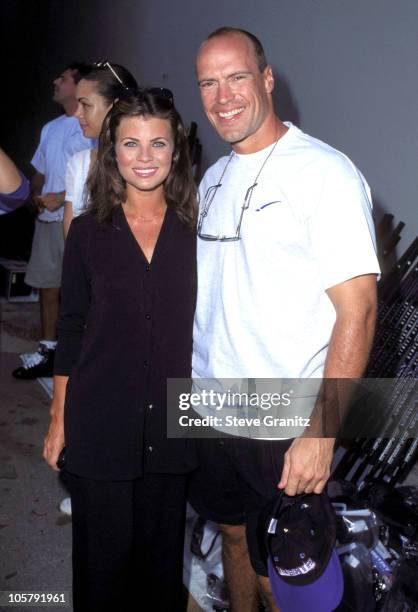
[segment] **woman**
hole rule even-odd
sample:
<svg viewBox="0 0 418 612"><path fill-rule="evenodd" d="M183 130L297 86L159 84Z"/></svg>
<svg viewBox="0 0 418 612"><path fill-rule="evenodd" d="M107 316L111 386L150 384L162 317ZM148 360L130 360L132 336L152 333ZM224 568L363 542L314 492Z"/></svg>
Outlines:
<svg viewBox="0 0 418 612"><path fill-rule="evenodd" d="M78 119L85 138L98 139L104 119L116 99L127 89L137 87L137 83L131 73L121 65L105 62L94 65L91 71L78 82L76 89L76 95L79 105L75 115ZM86 209L86 195L85 186L89 171L96 157L97 149L91 148L80 152L71 157L67 165L66 176L66 200L64 204L64 216L63 225L66 238L70 224L74 216L77 216Z"/></svg>
<svg viewBox="0 0 418 612"><path fill-rule="evenodd" d="M166 380L170 377L190 377L191 367L192 329L196 287L195 252L195 194L184 127L171 99L163 99L146 90L116 102L106 118L100 137L97 159L88 182L90 198L89 212L73 220L66 243L51 422L44 448L44 457L53 468L65 439L66 451L65 473L72 498L73 534L74 610L128 610L139 598L152 597L152 609L166 612L182 609L181 584L187 474L195 467L194 447L188 440L166 438Z"/></svg>

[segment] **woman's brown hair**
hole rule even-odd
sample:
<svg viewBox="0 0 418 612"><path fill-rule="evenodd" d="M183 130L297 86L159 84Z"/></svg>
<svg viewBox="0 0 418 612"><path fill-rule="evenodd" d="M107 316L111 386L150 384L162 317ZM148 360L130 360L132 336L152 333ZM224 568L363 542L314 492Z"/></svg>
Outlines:
<svg viewBox="0 0 418 612"><path fill-rule="evenodd" d="M116 101L104 121L99 139L98 154L87 182L89 194L89 203L88 210L96 217L99 222L109 221L115 207L123 203L126 198L126 184L119 172L116 160L115 149L117 130L122 119L128 117L154 117L169 121L174 139L174 149L172 165L170 172L164 183L164 193L167 206L174 211L182 222L191 228L195 227L197 210L196 197L196 187L193 178L186 133L180 116L174 106L172 99L154 93L155 90L127 90L123 97Z"/></svg>

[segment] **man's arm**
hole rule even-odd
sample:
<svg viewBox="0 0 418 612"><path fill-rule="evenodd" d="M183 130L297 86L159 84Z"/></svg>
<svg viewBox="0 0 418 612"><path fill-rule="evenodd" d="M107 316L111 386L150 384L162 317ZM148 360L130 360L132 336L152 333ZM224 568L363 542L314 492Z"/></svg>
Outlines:
<svg viewBox="0 0 418 612"><path fill-rule="evenodd" d="M31 183L31 195L33 199L35 199L39 196L41 195L43 186L45 181L45 175L37 171L32 178Z"/></svg>
<svg viewBox="0 0 418 612"><path fill-rule="evenodd" d="M44 209L43 203L40 200L40 198L45 180L45 175L37 171L36 171L31 180L31 189L30 193L32 204L38 208L38 212L42 212Z"/></svg>
<svg viewBox="0 0 418 612"><path fill-rule="evenodd" d="M45 180L45 176L39 172L36 172L31 181L31 194L34 201L37 204L40 211L46 208L48 211L52 212L60 208L64 204L65 198L65 191L54 193L48 193L42 194L42 190Z"/></svg>
<svg viewBox="0 0 418 612"><path fill-rule="evenodd" d="M326 359L324 374L324 378L358 378L362 376L366 367L374 335L377 305L376 288L376 275L370 274L354 278L330 288L327 293L336 310L336 318ZM285 490L286 494L291 495L302 493L321 493L329 477L335 438L302 437L295 439L285 456L283 472L278 487Z"/></svg>
<svg viewBox="0 0 418 612"><path fill-rule="evenodd" d="M327 293L336 309L337 318L335 323L327 356L324 374L324 378L357 378L363 375L368 359L374 336L377 307L376 274L370 274L357 277L328 289Z"/></svg>

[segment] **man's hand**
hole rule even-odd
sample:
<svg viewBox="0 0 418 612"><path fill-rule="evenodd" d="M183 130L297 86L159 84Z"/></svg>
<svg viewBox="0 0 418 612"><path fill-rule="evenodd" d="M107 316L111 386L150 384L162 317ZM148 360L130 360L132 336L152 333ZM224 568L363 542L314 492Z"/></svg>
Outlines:
<svg viewBox="0 0 418 612"><path fill-rule="evenodd" d="M64 204L65 198L65 192L51 193L47 193L37 196L36 199L39 209L41 210L46 208L48 211L53 212L57 210Z"/></svg>
<svg viewBox="0 0 418 612"><path fill-rule="evenodd" d="M44 458L53 469L58 471L56 464L60 452L65 445L63 421L60 419L53 418L50 423L49 429L44 442L43 455Z"/></svg>
<svg viewBox="0 0 418 612"><path fill-rule="evenodd" d="M279 489L284 489L286 494L290 496L303 493L321 493L325 486L330 474L330 469L333 456L334 438L314 438L302 437L294 440L284 457L284 465L280 481L277 485Z"/></svg>

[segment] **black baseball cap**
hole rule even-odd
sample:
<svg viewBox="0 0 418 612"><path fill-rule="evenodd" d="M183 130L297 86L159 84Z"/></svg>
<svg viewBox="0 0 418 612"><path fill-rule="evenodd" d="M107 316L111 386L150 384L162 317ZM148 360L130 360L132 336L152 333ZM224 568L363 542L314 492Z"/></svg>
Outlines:
<svg viewBox="0 0 418 612"><path fill-rule="evenodd" d="M336 538L336 517L331 504L326 494L306 494L290 497L280 492L268 505L262 514L267 560L267 567L273 594L281 612L305 612L310 609L319 612L330 612L338 606L343 596L343 575L338 557L334 549Z"/></svg>

